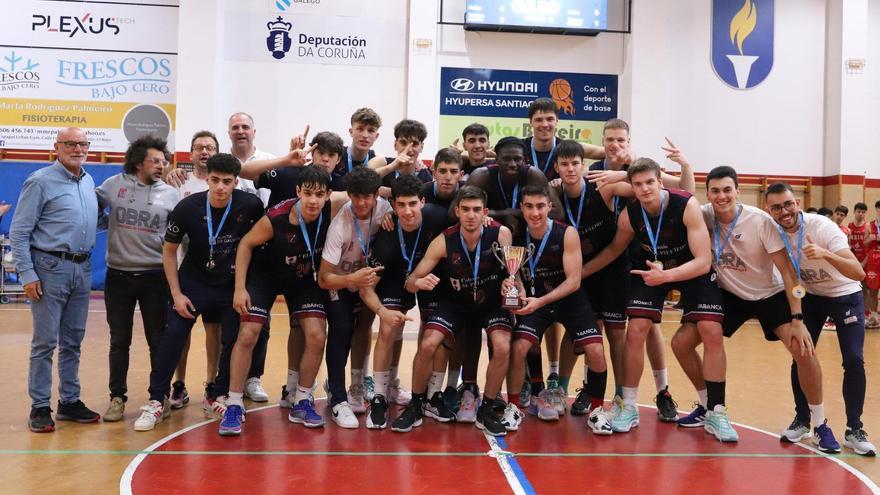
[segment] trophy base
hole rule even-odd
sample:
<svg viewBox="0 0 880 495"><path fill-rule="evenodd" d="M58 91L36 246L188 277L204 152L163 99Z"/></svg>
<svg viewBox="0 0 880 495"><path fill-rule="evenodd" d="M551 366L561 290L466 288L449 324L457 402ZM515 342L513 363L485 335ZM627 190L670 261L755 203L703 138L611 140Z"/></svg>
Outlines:
<svg viewBox="0 0 880 495"><path fill-rule="evenodd" d="M502 308L509 310L513 310L520 309L522 306L521 301L517 295L516 297L504 296L502 303Z"/></svg>

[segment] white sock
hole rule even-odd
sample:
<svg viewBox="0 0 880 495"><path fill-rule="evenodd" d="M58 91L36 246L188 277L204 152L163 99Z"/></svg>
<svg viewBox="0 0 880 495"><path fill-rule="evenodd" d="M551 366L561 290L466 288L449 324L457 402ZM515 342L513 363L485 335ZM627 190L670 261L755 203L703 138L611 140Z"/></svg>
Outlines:
<svg viewBox="0 0 880 495"><path fill-rule="evenodd" d="M374 371L374 387L375 385L374 394L377 395L381 395L387 397L387 392L389 381L390 375L390 371Z"/></svg>
<svg viewBox="0 0 880 495"><path fill-rule="evenodd" d="M663 390L668 386L668 374L666 368L658 370L652 370L653 376L655 383L656 388L658 393Z"/></svg>
<svg viewBox="0 0 880 495"><path fill-rule="evenodd" d="M430 400L434 393L440 391L443 383L444 376L444 372L432 372L431 377L429 381L427 392L427 396Z"/></svg>
<svg viewBox="0 0 880 495"><path fill-rule="evenodd" d="M447 387L452 387L454 388L458 386L459 379L461 367L456 368L450 367L447 372Z"/></svg>
<svg viewBox="0 0 880 495"><path fill-rule="evenodd" d="M351 369L350 373L351 379L351 385L359 384L363 384L364 370L362 369Z"/></svg>
<svg viewBox="0 0 880 495"><path fill-rule="evenodd" d="M392 366L390 369L389 382L387 383L394 384L398 378L398 366Z"/></svg>
<svg viewBox="0 0 880 495"><path fill-rule="evenodd" d="M703 408L707 408L708 398L708 394L707 389L702 389L697 391L699 397L699 401Z"/></svg>
<svg viewBox="0 0 880 495"><path fill-rule="evenodd" d="M299 372L297 371L288 369L287 374L287 379L286 386L289 394L290 393L295 390L298 383L299 377Z"/></svg>
<svg viewBox="0 0 880 495"><path fill-rule="evenodd" d="M623 387L623 397L624 405L636 407L637 403L637 399L638 387Z"/></svg>
<svg viewBox="0 0 880 495"><path fill-rule="evenodd" d="M553 373L559 374L559 361L551 361L550 364L549 372L552 374Z"/></svg>
<svg viewBox="0 0 880 495"><path fill-rule="evenodd" d="M243 403L243 392L231 392L230 390L227 401L227 406L233 405L237 405L244 408Z"/></svg>
<svg viewBox="0 0 880 495"><path fill-rule="evenodd" d="M309 387L298 384L295 390L295 395L294 399L293 404L298 404L300 401L308 399L311 391L311 387Z"/></svg>
<svg viewBox="0 0 880 495"><path fill-rule="evenodd" d="M809 405L811 416L811 422L814 427L817 427L825 422L826 418L824 408L824 403L821 403L817 405Z"/></svg>
<svg viewBox="0 0 880 495"><path fill-rule="evenodd" d="M583 383L586 384L588 383L588 378L587 380L588 375L589 367L585 360L583 367Z"/></svg>

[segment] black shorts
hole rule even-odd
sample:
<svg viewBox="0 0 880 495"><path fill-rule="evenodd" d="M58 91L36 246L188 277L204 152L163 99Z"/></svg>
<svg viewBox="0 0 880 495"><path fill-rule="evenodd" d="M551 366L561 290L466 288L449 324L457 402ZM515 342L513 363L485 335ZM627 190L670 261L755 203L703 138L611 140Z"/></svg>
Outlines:
<svg viewBox="0 0 880 495"><path fill-rule="evenodd" d="M606 330L623 330L626 326L626 313L629 300L629 264L626 256L621 256L605 268L582 280L582 289L588 298L596 319L603 320Z"/></svg>
<svg viewBox="0 0 880 495"><path fill-rule="evenodd" d="M416 301L415 294L409 292L404 288L405 280L393 278L382 278L375 288L375 291L380 300L382 306L405 313L414 307Z"/></svg>
<svg viewBox="0 0 880 495"><path fill-rule="evenodd" d="M308 277L280 284L265 271L252 269L248 273L246 288L250 296L251 304L247 313L241 316L240 322L248 322L265 323L269 317L273 305L278 295L283 293L288 308L288 312L291 322L303 318L319 318L326 319L327 292L320 288L312 278Z"/></svg>
<svg viewBox="0 0 880 495"><path fill-rule="evenodd" d="M528 315L518 315L514 332L514 337L530 340L534 346L539 346L544 333L551 324L559 322L566 330L566 334L573 343L575 354L584 354L586 345L596 343L602 344L602 336L589 301L583 291L576 291L575 293L551 304L543 307Z"/></svg>
<svg viewBox="0 0 880 495"><path fill-rule="evenodd" d="M221 313L218 311L209 310L204 312L201 314L203 324L221 324Z"/></svg>
<svg viewBox="0 0 880 495"><path fill-rule="evenodd" d="M755 318L759 320L766 340L771 341L776 341L780 340L774 331L779 327L791 322L791 310L784 290L764 299L756 300L745 300L732 293L721 289L725 314L724 320L722 324L723 332L725 337L731 337L748 319Z"/></svg>
<svg viewBox="0 0 880 495"><path fill-rule="evenodd" d="M436 309L428 318L424 326L425 330L431 329L442 333L446 337L444 343L449 348L454 348L457 337L466 331L470 332L484 330L488 336L495 331L512 332L512 318L510 312L500 307L479 306L472 311L464 312L459 310L454 303L448 300L441 300Z"/></svg>
<svg viewBox="0 0 880 495"><path fill-rule="evenodd" d="M708 273L685 281L665 284L658 286L647 286L641 276L632 275L630 279L630 299L627 309L627 317L632 318L646 318L651 320L655 323L661 323L666 294L671 290L676 289L680 291L683 310L682 322L714 321L719 323L723 322L724 314L723 298L713 270Z"/></svg>

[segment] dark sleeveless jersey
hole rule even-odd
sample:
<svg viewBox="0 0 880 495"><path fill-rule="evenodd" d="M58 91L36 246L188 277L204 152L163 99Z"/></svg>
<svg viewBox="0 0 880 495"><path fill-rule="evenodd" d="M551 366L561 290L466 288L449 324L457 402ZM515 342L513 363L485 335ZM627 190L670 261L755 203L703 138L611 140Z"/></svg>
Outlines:
<svg viewBox="0 0 880 495"><path fill-rule="evenodd" d="M677 267L693 259L688 243L687 228L684 224L683 218L687 202L691 198L691 194L685 191L677 189L661 189L668 194L668 201L664 213L657 248L657 259L663 263L665 269ZM641 205L637 200L627 205L627 213L635 234L634 241L638 242L640 248L633 258L633 266L645 270L645 260L653 261L655 257L644 222ZM653 217L648 215L651 226L656 236L659 216Z"/></svg>
<svg viewBox="0 0 880 495"><path fill-rule="evenodd" d="M349 147L346 147L341 157L340 161L331 173L331 190L336 191L345 191L344 176L353 169L360 166L366 166L369 160L375 157L375 153L372 149L368 151L368 155L365 161L358 161L352 160L351 169L350 171L348 162L349 156Z"/></svg>
<svg viewBox="0 0 880 495"><path fill-rule="evenodd" d="M450 207L458 189L465 185L465 181L460 181L456 190L449 198L441 198L436 195L435 182L431 182L425 183L421 189L421 193L425 200L425 204L434 204L448 209Z"/></svg>
<svg viewBox="0 0 880 495"><path fill-rule="evenodd" d="M267 171L259 175L255 183L255 187L259 189L270 189L270 196L268 202L268 207L270 208L286 200L297 197L296 188L299 184L299 176L303 167L284 167Z"/></svg>
<svg viewBox="0 0 880 495"><path fill-rule="evenodd" d="M550 292L556 287L564 282L565 276L563 264L564 242L564 236L567 225L557 221L552 221L549 237L540 258L537 257L543 237L530 237L526 239L527 234L524 233L513 241L513 246L525 246L532 245L532 255L530 259L524 262L520 270L520 274L528 296L540 297ZM535 272L533 277L530 266L530 262L535 262Z"/></svg>
<svg viewBox="0 0 880 495"><path fill-rule="evenodd" d="M487 207L492 210L500 210L519 207L522 199L522 188L526 185L528 175L529 167L525 166L521 167L517 178L518 190L515 185L511 186L505 186L499 179L500 170L498 164L496 164L486 167L490 176L489 181L489 185L486 191L488 199L487 203ZM513 203L514 198L513 193L516 188L517 190L515 205Z"/></svg>
<svg viewBox="0 0 880 495"><path fill-rule="evenodd" d="M446 244L446 257L442 265L442 272L445 273L444 286L446 297L454 303L462 312L481 307L497 308L501 301L501 280L508 275L506 270L494 255L492 245L497 242L501 225L494 221L489 226L483 228L480 247L480 258L476 284L474 278L472 263L476 263L475 252L465 252L460 234L460 223L450 227L443 232Z"/></svg>
<svg viewBox="0 0 880 495"><path fill-rule="evenodd" d="M555 148L547 151L541 151L535 150L535 156L532 153L532 147L533 137L523 138L524 153L525 163L530 166L534 166L547 176L548 181L559 177L555 169L556 157ZM536 156L538 163L533 163ZM558 138L554 144L559 144Z"/></svg>
<svg viewBox="0 0 880 495"><path fill-rule="evenodd" d="M472 173L477 169L481 167L487 167L495 164L495 159L487 158L482 164L478 165L471 163L467 156L463 154L462 159L462 170L464 177L468 176Z"/></svg>
<svg viewBox="0 0 880 495"><path fill-rule="evenodd" d="M433 176L428 168L420 168L415 171L414 175L424 184L433 181ZM391 187L394 182L400 175L400 171L395 171L385 175L382 179L382 186ZM391 163L396 159L391 157L386 157L386 165Z"/></svg>
<svg viewBox="0 0 880 495"><path fill-rule="evenodd" d="M290 214L296 215L294 208L300 199L289 199L269 209L267 213L273 228L273 238L268 244L266 250L266 265L274 279L287 283L294 282L294 279L312 278L313 269L319 268L323 248L331 219L331 204L328 200L322 210L322 216L312 222L306 224L306 228L314 253L314 266L300 225L290 223Z"/></svg>
<svg viewBox="0 0 880 495"><path fill-rule="evenodd" d="M564 215L563 219L569 225L576 228L580 239L583 262L587 262L611 243L616 232L617 214L608 208L604 201L602 196L594 184L584 179L586 189L582 212L578 219L578 213L580 209L580 195L573 197L568 197L565 193L564 188L560 187L558 191L561 199Z"/></svg>
<svg viewBox="0 0 880 495"><path fill-rule="evenodd" d="M406 250L404 254L397 228L400 219L395 218L394 230L388 231L380 229L372 242L372 255L384 268L379 274L382 279L397 280L403 286L410 264L406 258L412 257L412 270L416 267L423 257L431 241L443 232L447 225L448 216L444 210L422 208L422 229L411 232L401 231Z"/></svg>

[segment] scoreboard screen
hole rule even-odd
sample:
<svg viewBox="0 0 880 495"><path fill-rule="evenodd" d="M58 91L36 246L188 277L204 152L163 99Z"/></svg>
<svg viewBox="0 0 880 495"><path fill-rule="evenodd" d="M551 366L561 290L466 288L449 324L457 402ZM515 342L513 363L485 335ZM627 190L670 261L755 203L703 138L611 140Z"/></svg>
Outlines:
<svg viewBox="0 0 880 495"><path fill-rule="evenodd" d="M609 0L466 0L465 27L472 30L484 30L538 32L582 34L594 34L599 31L607 29L608 19L607 4Z"/></svg>

